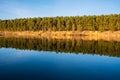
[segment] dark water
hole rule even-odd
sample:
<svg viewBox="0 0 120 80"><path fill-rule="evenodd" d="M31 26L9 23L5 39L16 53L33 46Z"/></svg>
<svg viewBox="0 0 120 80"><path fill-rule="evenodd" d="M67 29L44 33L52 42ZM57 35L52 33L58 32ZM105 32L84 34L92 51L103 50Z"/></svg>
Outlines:
<svg viewBox="0 0 120 80"><path fill-rule="evenodd" d="M120 42L110 41L93 41L73 40L59 40L38 39L18 38L0 38L0 80L120 80L120 57L119 59L120 53L119 54L120 49Z"/></svg>

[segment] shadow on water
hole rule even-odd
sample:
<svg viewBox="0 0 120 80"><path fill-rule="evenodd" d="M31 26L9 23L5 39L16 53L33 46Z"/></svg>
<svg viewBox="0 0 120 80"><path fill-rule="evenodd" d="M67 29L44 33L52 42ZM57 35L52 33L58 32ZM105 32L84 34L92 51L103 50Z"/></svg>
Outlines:
<svg viewBox="0 0 120 80"><path fill-rule="evenodd" d="M0 40L0 47L11 48L13 48L25 50L30 50L45 51L52 51L57 52L72 53L77 54L81 53L86 54L90 54L95 55L93 54L101 55L112 56L116 57L120 57L120 42L114 41L109 41L97 40L99 41L91 40L84 40L78 39L80 40L75 39L69 40L71 39L54 39L38 38L7 38L1 37Z"/></svg>

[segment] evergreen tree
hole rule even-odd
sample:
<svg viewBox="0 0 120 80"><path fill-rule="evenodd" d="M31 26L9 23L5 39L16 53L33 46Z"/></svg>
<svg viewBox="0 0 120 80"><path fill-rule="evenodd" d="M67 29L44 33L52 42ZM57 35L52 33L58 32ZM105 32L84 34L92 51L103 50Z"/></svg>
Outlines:
<svg viewBox="0 0 120 80"><path fill-rule="evenodd" d="M86 30L93 31L116 31L120 30L120 14L112 14L110 15L106 15L94 16L96 15L90 16L79 16L63 17L47 17L39 18L41 17L35 18L25 18L9 20L0 20L0 30L3 31L28 31L26 30L35 31L40 31L38 30L47 31L53 31L51 30L56 31L82 31Z"/></svg>

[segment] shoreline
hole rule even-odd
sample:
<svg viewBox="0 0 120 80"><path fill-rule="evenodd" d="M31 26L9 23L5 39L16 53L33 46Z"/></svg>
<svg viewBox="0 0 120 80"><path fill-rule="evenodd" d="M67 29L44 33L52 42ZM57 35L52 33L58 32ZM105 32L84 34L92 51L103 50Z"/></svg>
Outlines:
<svg viewBox="0 0 120 80"><path fill-rule="evenodd" d="M110 31L102 31L104 32L96 31L80 31L82 32L74 31L45 31L47 32L43 31L0 31L0 37L33 37L38 38L42 37L47 38L64 39L76 39L91 40L104 40L109 41L111 40L116 41L120 41L120 31L112 31L114 32Z"/></svg>

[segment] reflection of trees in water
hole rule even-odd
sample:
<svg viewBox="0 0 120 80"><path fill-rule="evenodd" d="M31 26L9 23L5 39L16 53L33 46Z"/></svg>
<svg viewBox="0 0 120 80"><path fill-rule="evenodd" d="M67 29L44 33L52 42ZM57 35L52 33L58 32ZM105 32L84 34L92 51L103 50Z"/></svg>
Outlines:
<svg viewBox="0 0 120 80"><path fill-rule="evenodd" d="M0 47L12 48L21 49L35 50L44 51L48 51L63 52L67 53L68 52L77 54L80 53L86 54L84 53L90 54L94 54L92 55L97 54L101 55L116 56L120 56L120 42L111 41L107 42L109 41L101 41L103 40L96 41L80 40L69 40L61 39L63 40L53 39L47 39L43 38L45 39L29 38L31 39L27 38L0 38Z"/></svg>

